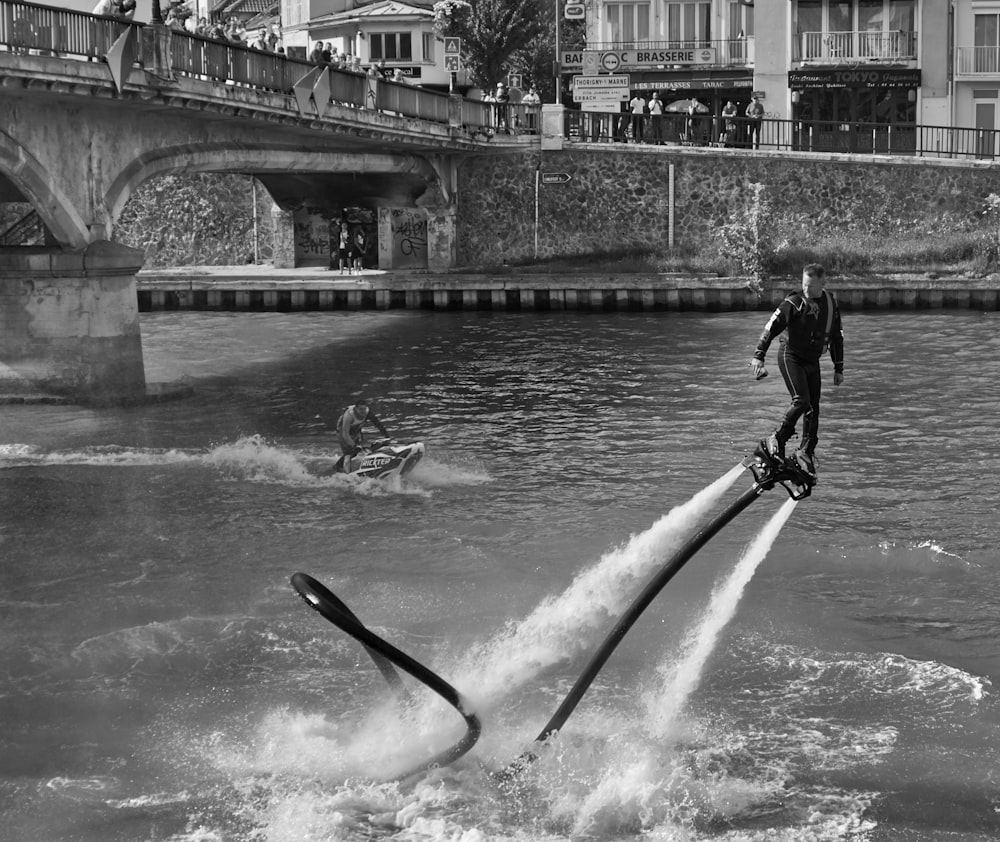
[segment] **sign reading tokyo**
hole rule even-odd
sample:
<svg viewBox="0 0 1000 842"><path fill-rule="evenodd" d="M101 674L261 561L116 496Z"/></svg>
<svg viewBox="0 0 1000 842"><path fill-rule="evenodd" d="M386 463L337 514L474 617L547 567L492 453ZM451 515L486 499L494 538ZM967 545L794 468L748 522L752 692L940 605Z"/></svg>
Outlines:
<svg viewBox="0 0 1000 842"><path fill-rule="evenodd" d="M636 69L641 68L656 68L662 65L703 65L716 63L716 50L712 48L661 50L638 50L608 51L599 53L596 63L607 70L622 68ZM565 70L583 69L584 65L584 51L562 53L562 65Z"/></svg>

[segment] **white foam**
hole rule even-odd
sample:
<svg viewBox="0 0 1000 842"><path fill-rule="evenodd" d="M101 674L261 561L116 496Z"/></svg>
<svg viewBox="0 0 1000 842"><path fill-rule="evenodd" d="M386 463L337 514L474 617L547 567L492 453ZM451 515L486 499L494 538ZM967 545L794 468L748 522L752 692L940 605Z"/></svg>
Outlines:
<svg viewBox="0 0 1000 842"><path fill-rule="evenodd" d="M677 549L707 511L737 479L743 471L743 466L737 466L686 502L674 508L651 527L622 546L606 553L596 565L578 575L562 595L547 598L526 618L517 624L511 623L499 634L484 645L473 647L464 661L455 671L457 685L480 707L493 704L547 668L571 657L592 645L594 636L607 630L608 619L622 611L649 573L670 553Z"/></svg>
<svg viewBox="0 0 1000 842"><path fill-rule="evenodd" d="M754 540L745 550L733 571L714 587L708 606L699 621L690 629L681 646L681 657L658 667L662 680L661 687L647 702L651 721L657 723L655 735L662 738L667 735L691 694L696 689L707 661L715 647L722 631L734 615L745 588L759 565L767 555L778 535L797 505L797 500L788 499L764 526Z"/></svg>

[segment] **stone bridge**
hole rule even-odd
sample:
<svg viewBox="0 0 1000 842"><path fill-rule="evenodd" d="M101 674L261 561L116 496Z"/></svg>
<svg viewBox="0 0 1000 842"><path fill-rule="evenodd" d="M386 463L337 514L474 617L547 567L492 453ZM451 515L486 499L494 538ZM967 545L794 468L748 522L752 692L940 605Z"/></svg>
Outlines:
<svg viewBox="0 0 1000 842"><path fill-rule="evenodd" d="M134 277L143 255L110 241L114 224L132 193L146 180L168 173L209 171L251 174L265 185L277 205L276 224L292 229L295 209L308 206L333 219L347 204L379 208L422 208L426 212L428 269L445 269L455 264L457 170L461 159L484 151L522 153L538 145L537 136L493 135L491 110L485 104L223 44L153 24L146 26L4 0L0 2L0 202L30 203L45 228L45 247L0 247L0 363L47 388L97 401L139 400L145 391ZM288 265L295 256L278 254L277 261Z"/></svg>

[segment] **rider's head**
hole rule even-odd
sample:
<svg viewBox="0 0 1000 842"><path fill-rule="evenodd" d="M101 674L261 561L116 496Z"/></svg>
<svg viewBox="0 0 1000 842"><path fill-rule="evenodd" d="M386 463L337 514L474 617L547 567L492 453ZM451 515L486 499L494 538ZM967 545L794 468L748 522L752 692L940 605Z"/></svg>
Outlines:
<svg viewBox="0 0 1000 842"><path fill-rule="evenodd" d="M802 281L802 290L804 295L809 298L818 298L822 296L825 284L825 271L822 265L813 263L805 266L803 270Z"/></svg>
<svg viewBox="0 0 1000 842"><path fill-rule="evenodd" d="M363 398L356 401L353 407L353 413L360 421L366 418L369 412L369 408L367 400Z"/></svg>

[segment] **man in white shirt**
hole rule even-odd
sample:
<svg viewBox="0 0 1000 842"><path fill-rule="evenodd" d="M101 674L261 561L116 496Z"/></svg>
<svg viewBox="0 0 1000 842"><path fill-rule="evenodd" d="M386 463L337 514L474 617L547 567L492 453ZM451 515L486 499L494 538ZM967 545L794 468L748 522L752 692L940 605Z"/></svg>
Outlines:
<svg viewBox="0 0 1000 842"><path fill-rule="evenodd" d="M654 91L648 103L648 109L650 117L651 142L660 146L663 142L663 128L662 124L663 104L658 93Z"/></svg>
<svg viewBox="0 0 1000 842"><path fill-rule="evenodd" d="M631 120L633 143L639 143L643 142L644 128L644 115L646 107L646 101L641 94L641 92L637 92L629 104L631 115Z"/></svg>

